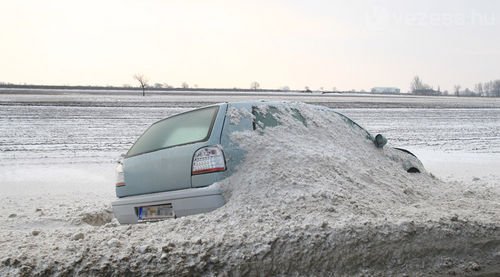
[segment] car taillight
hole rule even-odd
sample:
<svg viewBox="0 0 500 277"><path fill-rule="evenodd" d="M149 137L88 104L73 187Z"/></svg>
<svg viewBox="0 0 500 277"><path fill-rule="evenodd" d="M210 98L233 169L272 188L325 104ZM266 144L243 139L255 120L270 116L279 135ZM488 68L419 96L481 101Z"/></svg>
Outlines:
<svg viewBox="0 0 500 277"><path fill-rule="evenodd" d="M209 173L223 171L226 169L225 163L224 154L222 150L222 147L217 145L218 146L211 146L202 148L196 151L193 158L192 167L192 175L196 175L205 173Z"/></svg>
<svg viewBox="0 0 500 277"><path fill-rule="evenodd" d="M126 186L125 185L124 176L123 167L123 166L120 162L116 168L116 187Z"/></svg>

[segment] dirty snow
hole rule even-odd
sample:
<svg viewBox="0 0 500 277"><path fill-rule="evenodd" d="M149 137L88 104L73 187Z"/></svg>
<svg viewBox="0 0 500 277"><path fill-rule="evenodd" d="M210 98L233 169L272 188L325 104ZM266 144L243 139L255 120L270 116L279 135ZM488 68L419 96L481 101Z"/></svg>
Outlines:
<svg viewBox="0 0 500 277"><path fill-rule="evenodd" d="M90 143L77 144L73 153L58 146L56 151L46 146L51 135L19 137L20 143L7 135L2 136L0 175L1 182L0 275L122 275L129 274L208 275L224 273L231 275L329 275L333 273L341 275L496 274L500 273L500 228L499 177L496 171L478 171L460 181L451 177L443 181L428 172L420 174L407 174L399 161L400 153L389 148L377 149L357 132L338 123L340 119L303 104L296 105L309 121L307 127L291 118L283 118L284 126L266 129L264 133L252 132L236 133L232 139L249 152L236 173L220 183L228 202L225 206L211 213L150 224L119 226L110 216L110 202L113 197L113 155L120 153L154 118L175 112L167 109L130 109L122 114L145 115L148 119L137 117L136 126L124 129L133 120L118 116L114 121L108 107L99 108L103 113L97 117L90 117L91 123L76 115L74 131L105 122L102 128L88 131L91 136L80 135ZM102 140L115 141L106 136L105 128L112 128L116 124L124 130L115 136L125 136L123 143L94 146ZM47 123L33 119L12 119L18 122L34 122L30 131L42 133L36 126ZM54 118L64 119L76 110L66 107L58 107L67 110ZM413 142L389 136L391 146L400 139L409 146ZM72 133L56 130L53 134L57 138ZM30 132L3 125L9 132ZM437 150L430 145L421 152ZM379 124L396 133L395 127ZM371 120L370 111L365 113L367 122ZM493 127L493 141L499 123ZM4 151L6 147L26 149ZM33 145L41 150L34 156Z"/></svg>

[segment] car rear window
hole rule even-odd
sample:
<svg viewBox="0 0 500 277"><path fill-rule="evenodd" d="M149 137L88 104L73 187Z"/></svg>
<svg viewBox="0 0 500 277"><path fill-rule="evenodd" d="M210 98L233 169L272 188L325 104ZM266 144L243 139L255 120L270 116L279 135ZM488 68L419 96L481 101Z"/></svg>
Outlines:
<svg viewBox="0 0 500 277"><path fill-rule="evenodd" d="M145 133L139 138L127 153L127 157L133 156L158 150L171 147L198 142L207 140L209 138L214 121L218 111L219 106L214 106L184 113L173 116L155 123L147 129Z"/></svg>

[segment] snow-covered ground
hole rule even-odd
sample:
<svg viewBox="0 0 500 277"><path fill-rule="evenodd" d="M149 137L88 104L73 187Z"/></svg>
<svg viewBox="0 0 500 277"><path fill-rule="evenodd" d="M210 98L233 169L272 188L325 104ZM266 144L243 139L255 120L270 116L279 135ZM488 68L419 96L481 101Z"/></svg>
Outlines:
<svg viewBox="0 0 500 277"><path fill-rule="evenodd" d="M208 272L241 274L316 273L335 272L340 274L413 273L468 274L500 272L500 182L500 103L497 99L414 97L291 95L184 95L180 94L143 97L125 95L40 95L2 94L0 100L0 274L98 274L157 273L189 275ZM295 134L295 139L280 141L287 136L285 130L277 130L264 139L243 133L240 137L241 145L255 150L245 163L246 167L221 184L227 192L228 204L213 213L157 223L132 226L117 226L110 213L110 202L114 197L114 162L152 122L187 109L214 102L237 101L251 98L280 99L318 103L336 108L374 133L382 133L388 137L390 146L406 148L418 155L430 173L416 177L394 171L394 162L363 144L324 128L330 122L319 115L311 115L321 127ZM341 152L327 139L344 140L350 150Z"/></svg>

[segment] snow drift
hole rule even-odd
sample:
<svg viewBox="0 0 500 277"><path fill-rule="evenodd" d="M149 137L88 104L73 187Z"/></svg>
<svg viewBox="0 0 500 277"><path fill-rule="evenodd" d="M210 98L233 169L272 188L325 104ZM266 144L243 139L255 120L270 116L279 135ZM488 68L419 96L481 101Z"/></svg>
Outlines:
<svg viewBox="0 0 500 277"><path fill-rule="evenodd" d="M306 119L306 126L285 113L281 115L282 125L262 131L235 133L232 139L246 151L246 157L234 174L218 184L223 188L227 202L225 206L211 213L155 223L121 227L114 221L109 221L109 210L97 209L94 216L84 213L72 219L65 228L27 229L23 231L0 229L0 275L125 275L129 274L214 275L225 273L232 275L356 275L420 273L425 274L492 274L500 272L500 205L497 200L500 195L499 185L479 182L472 184L442 182L424 171L419 174L409 174L404 168L401 151L386 147L380 150L359 131L345 123L341 117L327 110L303 104L293 104ZM252 115L231 113L235 117Z"/></svg>

